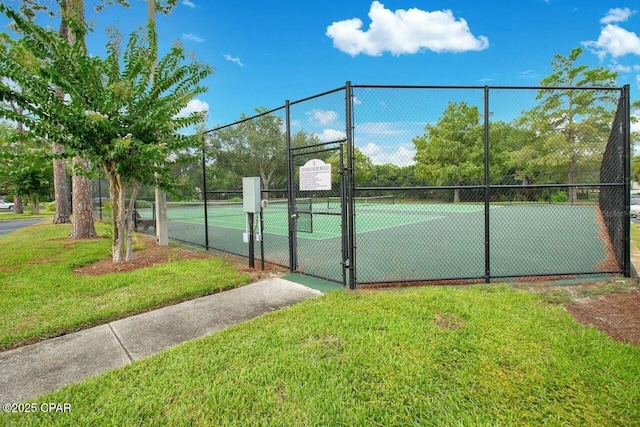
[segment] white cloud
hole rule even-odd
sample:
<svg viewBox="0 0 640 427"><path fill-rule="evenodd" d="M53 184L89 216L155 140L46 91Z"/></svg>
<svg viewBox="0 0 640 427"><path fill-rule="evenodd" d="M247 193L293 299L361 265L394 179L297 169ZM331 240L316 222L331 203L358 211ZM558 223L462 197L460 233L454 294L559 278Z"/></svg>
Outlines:
<svg viewBox="0 0 640 427"><path fill-rule="evenodd" d="M637 11L626 8L622 9L618 8L614 9L610 9L604 17L600 21L604 26L600 31L600 35L597 40L582 41L582 45L598 56L601 61L609 54L614 59L627 55L640 55L640 37L635 33L614 24L618 22L623 22L629 19Z"/></svg>
<svg viewBox="0 0 640 427"><path fill-rule="evenodd" d="M233 57L229 54L225 54L224 56L223 54L224 59L230 62L233 62L237 64L241 67L244 67L244 65L241 61L239 57Z"/></svg>
<svg viewBox="0 0 640 427"><path fill-rule="evenodd" d="M627 20L632 15L637 12L632 10L628 8L621 9L623 8L614 8L610 9L604 17L600 19L600 23L605 24L609 24L617 22L623 22Z"/></svg>
<svg viewBox="0 0 640 427"><path fill-rule="evenodd" d="M356 105L360 105L362 102L355 96L353 96L353 104Z"/></svg>
<svg viewBox="0 0 640 427"><path fill-rule="evenodd" d="M367 156L368 156L373 164L386 164L391 163L400 166L407 166L415 163L413 159L416 150L411 146L407 145L401 145L396 148L395 151L390 151L377 144L371 142L359 149Z"/></svg>
<svg viewBox="0 0 640 427"><path fill-rule="evenodd" d="M631 54L640 55L640 37L634 33L615 25L606 25L601 31L600 35L597 41L586 41L581 43L588 48L602 60L608 54L615 58Z"/></svg>
<svg viewBox="0 0 640 427"><path fill-rule="evenodd" d="M209 105L207 102L200 100L196 98L189 101L186 107L179 112L176 117L185 117L189 116L192 112L209 112Z"/></svg>
<svg viewBox="0 0 640 427"><path fill-rule="evenodd" d="M424 123L402 122L364 122L360 123L357 123L355 130L356 134L375 135L404 135L410 133L407 128L415 128L417 125L421 130L424 126Z"/></svg>
<svg viewBox="0 0 640 427"><path fill-rule="evenodd" d="M338 130L334 129L325 129L320 133L315 133L321 142L328 142L342 140L346 138L346 134L345 131Z"/></svg>
<svg viewBox="0 0 640 427"><path fill-rule="evenodd" d="M322 110L316 109L305 113L309 118L310 122L319 124L323 126L329 125L334 122L338 119L338 113L332 110Z"/></svg>
<svg viewBox="0 0 640 427"><path fill-rule="evenodd" d="M182 0L182 5L187 6L193 8L195 8L196 7L194 3L188 0Z"/></svg>
<svg viewBox="0 0 640 427"><path fill-rule="evenodd" d="M186 33L188 34L183 33L182 36L185 39L201 43L205 41L203 38L197 36L197 35L190 33Z"/></svg>
<svg viewBox="0 0 640 427"><path fill-rule="evenodd" d="M366 31L362 30L363 24L362 19L356 18L334 22L327 28L326 35L333 40L333 45L340 50L354 56L362 53L371 56L378 56L386 52L390 52L395 55L406 54L412 54L425 50L430 50L434 52L462 52L472 50L485 50L489 45L488 37L482 36L476 37L471 33L466 20L461 18L457 20L450 10L435 11L431 12L413 8L406 10L400 9L393 11L386 9L382 3L375 1L371 4L369 15L371 23Z"/></svg>
<svg viewBox="0 0 640 427"><path fill-rule="evenodd" d="M632 71L632 67L630 66L626 66L621 64L617 64L617 63L612 65L612 70L618 72L627 73Z"/></svg>
<svg viewBox="0 0 640 427"><path fill-rule="evenodd" d="M613 23L626 21L637 12L628 8L616 8L610 9L607 13L600 21L604 26L601 31L597 41L584 41L580 43L599 57L602 62L607 56L611 56L609 67L614 71L623 73L640 72L640 64L626 65L618 63L618 58L628 55L633 55L640 56L640 38L637 33L625 29ZM636 83L640 89L640 75L636 75Z"/></svg>
<svg viewBox="0 0 640 427"><path fill-rule="evenodd" d="M517 78L522 79L536 79L539 77L537 73L533 70L525 70L523 71L522 71L517 74Z"/></svg>

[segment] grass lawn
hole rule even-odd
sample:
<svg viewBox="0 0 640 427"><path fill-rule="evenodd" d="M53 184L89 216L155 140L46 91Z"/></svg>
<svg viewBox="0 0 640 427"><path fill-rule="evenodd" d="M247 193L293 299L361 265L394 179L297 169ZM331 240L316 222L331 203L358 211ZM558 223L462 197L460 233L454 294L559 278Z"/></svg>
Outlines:
<svg viewBox="0 0 640 427"><path fill-rule="evenodd" d="M604 334L575 322L561 306L543 302L539 296L499 285L480 285L462 288L434 287L385 292L331 293L180 346L144 360L41 397L38 402L71 403L71 414L13 414L0 419L8 424L29 425L280 425L357 425L562 425L573 426L640 425L640 348L615 342Z"/></svg>
<svg viewBox="0 0 640 427"><path fill-rule="evenodd" d="M0 212L0 221L5 220L29 219L36 219L49 218L53 217L54 213L46 211L41 211L40 215L33 215L30 213L23 213L21 214Z"/></svg>
<svg viewBox="0 0 640 427"><path fill-rule="evenodd" d="M630 236L632 241L636 246L639 250L640 248L640 224L631 223L630 232Z"/></svg>
<svg viewBox="0 0 640 427"><path fill-rule="evenodd" d="M76 276L72 269L110 257L111 240L107 236L109 229L105 224L96 224L100 239L77 241L67 239L70 225L39 224L0 237L0 350L71 332L173 303L243 285L249 282L249 276L237 272L233 266L223 260L214 258L202 260L177 261L139 270L99 276Z"/></svg>

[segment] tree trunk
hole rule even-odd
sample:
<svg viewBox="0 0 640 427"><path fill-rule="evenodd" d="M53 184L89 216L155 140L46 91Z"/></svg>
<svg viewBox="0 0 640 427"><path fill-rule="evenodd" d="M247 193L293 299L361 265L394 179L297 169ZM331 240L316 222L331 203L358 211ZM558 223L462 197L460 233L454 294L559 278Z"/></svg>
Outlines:
<svg viewBox="0 0 640 427"><path fill-rule="evenodd" d="M134 230L133 211L135 207L135 202L140 188L141 186L137 183L135 181L132 185L132 189L128 208L126 212L126 254L125 261L133 261L133 238Z"/></svg>
<svg viewBox="0 0 640 427"><path fill-rule="evenodd" d="M33 196L32 207L32 215L39 215L40 213L40 204L39 197L37 194Z"/></svg>
<svg viewBox="0 0 640 427"><path fill-rule="evenodd" d="M92 196L92 190L91 181L81 173L79 174L74 174L72 183L73 191L73 196L72 201L73 207L72 230L70 238L77 239L88 239L97 237L93 215ZM85 172L89 170L89 161L76 156L73 160L74 170L82 168Z"/></svg>
<svg viewBox="0 0 640 427"><path fill-rule="evenodd" d="M71 238L78 239L94 238L97 237L93 216L92 195L92 189L90 180L82 173L78 174L74 174L72 181L72 209L73 213ZM75 35L68 25L69 19L76 19L84 21L84 0L64 0L61 4L62 14L62 18L59 32L60 36L67 39L70 44L80 43L84 45L84 39L76 40ZM73 160L73 169L81 168L85 171L89 171L89 161L76 156Z"/></svg>
<svg viewBox="0 0 640 427"><path fill-rule="evenodd" d="M67 180L65 168L66 164L65 159L54 158L53 165L54 197L55 197L56 211L53 221L54 224L71 223L71 213L69 201L69 190L67 186ZM68 16L70 12L71 5L68 0L63 0L60 4L62 11L62 16L59 31L60 36L72 44L75 42L75 38L70 30L68 26ZM54 142L52 148L54 156L61 154L64 149L62 145ZM60 89L56 87L56 94L60 99L64 99L64 94Z"/></svg>
<svg viewBox="0 0 640 427"><path fill-rule="evenodd" d="M16 213L20 214L24 213L24 209L22 200L22 196L16 195L14 197L14 213Z"/></svg>
<svg viewBox="0 0 640 427"><path fill-rule="evenodd" d="M457 188L454 191L454 203L459 203L460 201L461 189Z"/></svg>
<svg viewBox="0 0 640 427"><path fill-rule="evenodd" d="M577 161L573 155L570 161L568 179L570 184L576 184L576 174L577 176L576 165ZM572 204L576 203L577 199L577 187L571 186L568 191L569 199L570 203Z"/></svg>
<svg viewBox="0 0 640 427"><path fill-rule="evenodd" d="M112 262L117 263L122 262L122 251L120 243L123 235L122 230L120 229L118 220L120 213L120 196L121 192L120 187L120 183L115 173L106 166L104 166L106 176L109 182L109 188L110 202L112 206Z"/></svg>
<svg viewBox="0 0 640 427"><path fill-rule="evenodd" d="M67 185L66 164L65 160L57 158L53 160L53 176L54 188L55 208L56 206L53 222L55 224L70 223L71 221L70 215L69 190ZM63 148L60 144L53 143L52 150L54 155L62 153Z"/></svg>

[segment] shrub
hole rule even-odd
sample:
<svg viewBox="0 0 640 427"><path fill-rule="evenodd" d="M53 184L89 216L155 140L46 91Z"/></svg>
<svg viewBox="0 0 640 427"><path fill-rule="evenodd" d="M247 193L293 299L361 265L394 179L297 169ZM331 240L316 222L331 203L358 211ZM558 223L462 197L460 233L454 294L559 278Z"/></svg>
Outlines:
<svg viewBox="0 0 640 427"><path fill-rule="evenodd" d="M136 200L136 208L150 208L153 206L152 202L145 200Z"/></svg>
<svg viewBox="0 0 640 427"><path fill-rule="evenodd" d="M113 219L113 210L112 206L110 202L104 202L102 205L102 221L105 222L111 222Z"/></svg>
<svg viewBox="0 0 640 427"><path fill-rule="evenodd" d="M569 198L568 197L567 193L564 191L559 190L551 194L551 198L550 199L552 203L562 203L567 202Z"/></svg>

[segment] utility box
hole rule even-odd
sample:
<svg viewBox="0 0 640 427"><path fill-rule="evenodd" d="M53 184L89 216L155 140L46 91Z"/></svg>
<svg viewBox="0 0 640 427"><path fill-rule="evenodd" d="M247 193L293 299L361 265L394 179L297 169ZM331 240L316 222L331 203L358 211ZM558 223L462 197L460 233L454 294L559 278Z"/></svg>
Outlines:
<svg viewBox="0 0 640 427"><path fill-rule="evenodd" d="M243 177L243 209L245 213L260 213L261 209L261 186L259 177Z"/></svg>

